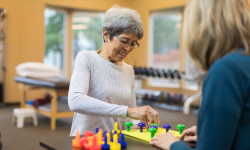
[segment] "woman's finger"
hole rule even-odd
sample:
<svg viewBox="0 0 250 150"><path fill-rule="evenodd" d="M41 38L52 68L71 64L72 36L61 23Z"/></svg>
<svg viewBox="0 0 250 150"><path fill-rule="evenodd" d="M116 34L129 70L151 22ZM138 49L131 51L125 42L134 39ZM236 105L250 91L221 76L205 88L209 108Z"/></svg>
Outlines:
<svg viewBox="0 0 250 150"><path fill-rule="evenodd" d="M179 138L181 141L184 137L185 135L186 137L186 132L184 130L183 132L180 136Z"/></svg>
<svg viewBox="0 0 250 150"><path fill-rule="evenodd" d="M181 134L179 138L180 140L183 139L187 134L187 136L190 135L195 136L196 134L196 128L192 127L191 128L184 130L182 134Z"/></svg>
<svg viewBox="0 0 250 150"><path fill-rule="evenodd" d="M155 139L154 141L150 141L151 146L152 145L156 145L157 141Z"/></svg>
<svg viewBox="0 0 250 150"><path fill-rule="evenodd" d="M155 137L151 138L151 141L156 141L157 139L156 135Z"/></svg>
<svg viewBox="0 0 250 150"><path fill-rule="evenodd" d="M159 124L158 114L159 113L150 107L148 109L150 113L153 117L154 121L153 119L153 122Z"/></svg>
<svg viewBox="0 0 250 150"><path fill-rule="evenodd" d="M160 124L158 117L158 112L156 112L152 114L154 118L154 123L159 124Z"/></svg>
<svg viewBox="0 0 250 150"><path fill-rule="evenodd" d="M148 122L145 114L145 118L144 116L143 121L145 124L146 129L148 129Z"/></svg>
<svg viewBox="0 0 250 150"><path fill-rule="evenodd" d="M153 116L152 118L151 113L147 112L146 117L147 115L147 120L149 121L149 125L151 125L154 121Z"/></svg>
<svg viewBox="0 0 250 150"><path fill-rule="evenodd" d="M158 114L156 118L157 120L157 124L160 124L160 121L158 116Z"/></svg>
<svg viewBox="0 0 250 150"><path fill-rule="evenodd" d="M197 139L197 136L187 136L189 137L185 137L184 140L184 141L188 142L195 141L196 143Z"/></svg>

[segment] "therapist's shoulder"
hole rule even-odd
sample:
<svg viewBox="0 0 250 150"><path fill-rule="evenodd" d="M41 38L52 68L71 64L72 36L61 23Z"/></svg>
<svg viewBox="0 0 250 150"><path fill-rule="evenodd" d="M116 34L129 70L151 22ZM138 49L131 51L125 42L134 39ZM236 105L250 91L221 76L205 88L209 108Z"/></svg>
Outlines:
<svg viewBox="0 0 250 150"><path fill-rule="evenodd" d="M237 51L232 53L231 53L217 60L211 67L209 71L210 72L235 72L235 73L239 71L241 72L246 70L246 68L249 68L250 70L250 64L249 66L250 60L250 56L244 55L245 54L239 51Z"/></svg>

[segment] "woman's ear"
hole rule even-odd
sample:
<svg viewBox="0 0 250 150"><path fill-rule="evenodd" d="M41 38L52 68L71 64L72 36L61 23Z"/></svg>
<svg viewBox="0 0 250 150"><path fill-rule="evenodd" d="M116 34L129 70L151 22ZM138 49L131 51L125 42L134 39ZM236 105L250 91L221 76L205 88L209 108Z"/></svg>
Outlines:
<svg viewBox="0 0 250 150"><path fill-rule="evenodd" d="M109 38L109 34L107 33L105 29L103 29L103 34L104 42L107 42Z"/></svg>

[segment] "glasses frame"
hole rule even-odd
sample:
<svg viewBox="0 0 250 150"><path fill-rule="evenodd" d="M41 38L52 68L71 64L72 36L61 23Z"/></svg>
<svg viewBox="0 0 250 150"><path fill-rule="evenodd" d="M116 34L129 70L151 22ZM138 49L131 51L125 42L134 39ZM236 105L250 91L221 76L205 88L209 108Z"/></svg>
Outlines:
<svg viewBox="0 0 250 150"><path fill-rule="evenodd" d="M115 35L121 43L122 43L122 42L121 38L117 35ZM129 45L131 49L131 43L128 43L127 46L124 46L126 49ZM132 49L135 49L139 47L140 46L138 42L136 40L136 42L138 46L138 47ZM121 44L121 46L122 46L122 45Z"/></svg>

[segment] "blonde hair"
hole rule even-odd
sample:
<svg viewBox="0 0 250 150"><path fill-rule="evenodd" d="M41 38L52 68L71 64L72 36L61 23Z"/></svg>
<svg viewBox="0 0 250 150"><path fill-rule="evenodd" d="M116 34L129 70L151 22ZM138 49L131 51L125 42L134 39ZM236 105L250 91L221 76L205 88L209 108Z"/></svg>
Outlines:
<svg viewBox="0 0 250 150"><path fill-rule="evenodd" d="M250 44L250 8L248 0L190 0L187 5L185 9L184 24L183 31L183 35L184 47L186 47L191 57L198 67L204 71L208 71L209 69L216 60L240 48L245 48L245 52L248 53L250 52L249 46Z"/></svg>

